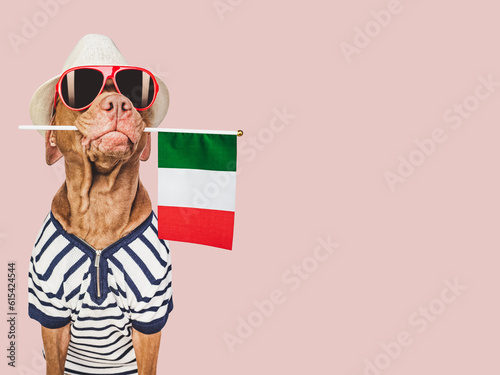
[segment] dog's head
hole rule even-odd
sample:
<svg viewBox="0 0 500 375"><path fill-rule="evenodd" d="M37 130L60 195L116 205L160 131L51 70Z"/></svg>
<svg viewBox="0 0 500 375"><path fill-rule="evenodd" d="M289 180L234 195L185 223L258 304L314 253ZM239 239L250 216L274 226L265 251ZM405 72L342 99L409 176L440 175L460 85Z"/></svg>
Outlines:
<svg viewBox="0 0 500 375"><path fill-rule="evenodd" d="M167 113L169 102L168 90L162 79L145 69L130 65L110 38L97 34L89 34L82 37L71 52L65 62L61 74L47 81L36 90L30 102L30 116L34 125L75 125L79 131L49 131L45 132L46 144L46 160L48 164L53 164L63 156L68 164L68 159L81 158L92 163L91 168L97 167L103 170L110 170L110 166L147 159L150 151L150 136L143 133L144 127L158 127Z"/></svg>
<svg viewBox="0 0 500 375"><path fill-rule="evenodd" d="M46 155L46 161L50 166L63 156L67 159L80 158L87 158L101 172L109 171L120 162L135 162L149 159L151 147L151 140L150 133L143 133L144 129L149 126L149 110L141 111L136 110L128 98L117 92L112 80L108 79L103 91L99 94L87 109L81 111L69 109L58 97L56 104L54 117L52 123L56 125L75 125L79 131L47 131L45 135Z"/></svg>

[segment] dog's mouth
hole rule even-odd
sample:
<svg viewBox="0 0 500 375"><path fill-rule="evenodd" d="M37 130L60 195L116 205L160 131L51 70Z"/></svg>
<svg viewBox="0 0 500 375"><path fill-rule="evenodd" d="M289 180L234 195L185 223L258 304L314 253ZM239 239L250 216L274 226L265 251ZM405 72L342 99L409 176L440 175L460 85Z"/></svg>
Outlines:
<svg viewBox="0 0 500 375"><path fill-rule="evenodd" d="M91 154L99 153L108 156L126 156L131 154L134 148L134 144L128 136L122 132L114 130L106 133L88 142L88 147Z"/></svg>

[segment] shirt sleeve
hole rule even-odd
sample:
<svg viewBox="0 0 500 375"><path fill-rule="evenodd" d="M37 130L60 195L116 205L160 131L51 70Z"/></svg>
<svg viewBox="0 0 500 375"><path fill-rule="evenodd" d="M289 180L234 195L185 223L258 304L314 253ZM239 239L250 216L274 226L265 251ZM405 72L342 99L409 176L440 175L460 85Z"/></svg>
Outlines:
<svg viewBox="0 0 500 375"><path fill-rule="evenodd" d="M43 326L47 328L59 328L68 324L71 320L71 310L64 305L63 288L62 284L59 287L50 285L49 280L45 280L44 275L38 273L34 255L30 261L28 284L28 298L29 304L28 309L28 313L31 318L38 321Z"/></svg>
<svg viewBox="0 0 500 375"><path fill-rule="evenodd" d="M157 333L163 328L167 321L169 314L173 308L171 267L170 258L170 254L165 244L162 256L164 262L161 268L161 272L157 273L154 282L150 283L146 289L142 294L142 299L134 301L131 305L131 319L133 328L142 333L147 334Z"/></svg>

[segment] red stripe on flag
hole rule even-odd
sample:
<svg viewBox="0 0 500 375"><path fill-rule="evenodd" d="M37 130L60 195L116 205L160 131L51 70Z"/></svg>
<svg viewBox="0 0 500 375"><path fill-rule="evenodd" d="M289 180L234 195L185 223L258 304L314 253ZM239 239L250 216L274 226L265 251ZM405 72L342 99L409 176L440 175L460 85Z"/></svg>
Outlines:
<svg viewBox="0 0 500 375"><path fill-rule="evenodd" d="M234 220L234 212L230 211L180 207L162 206L158 206L158 234L160 239L200 244L231 250L232 249Z"/></svg>

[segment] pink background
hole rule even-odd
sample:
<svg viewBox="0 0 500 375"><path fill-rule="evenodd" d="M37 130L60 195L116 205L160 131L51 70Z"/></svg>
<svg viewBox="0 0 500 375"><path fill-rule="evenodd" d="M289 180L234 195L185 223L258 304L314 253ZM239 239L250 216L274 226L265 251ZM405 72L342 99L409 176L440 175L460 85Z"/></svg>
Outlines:
<svg viewBox="0 0 500 375"><path fill-rule="evenodd" d="M246 135L238 140L240 150L234 251L172 242L175 307L163 333L158 374L319 374L324 375L433 374L499 374L498 360L500 325L498 254L500 129L500 61L498 3L485 0L453 1L405 0L373 1L221 0L226 10L219 15L212 1L69 1L49 9L47 0L8 3L1 13L2 87L1 205L0 226L0 349L7 348L7 261L17 261L17 369L8 368L4 349L0 358L1 374L42 374L40 325L27 317L27 272L31 249L54 194L63 180L62 163L46 167L42 137L34 131L19 131L16 126L30 123L28 107L32 93L45 81L60 73L65 59L82 35L99 32L112 38L130 63L152 69L165 80L171 95L171 107L161 127L244 130ZM142 179L156 204L156 146L152 158L142 166ZM8 36L23 35L23 26L27 21L40 25L15 49ZM329 255L317 246L328 237L339 246ZM284 108L295 116L286 123L272 120ZM386 179L388 173L400 180L391 188ZM438 133L437 141L423 141ZM428 149L425 155L415 140ZM265 316L256 306L267 307Z"/></svg>

